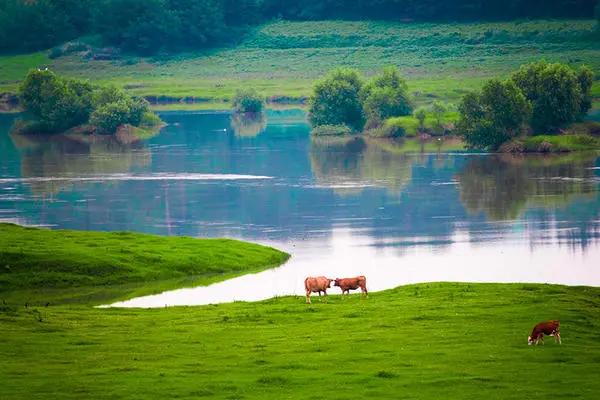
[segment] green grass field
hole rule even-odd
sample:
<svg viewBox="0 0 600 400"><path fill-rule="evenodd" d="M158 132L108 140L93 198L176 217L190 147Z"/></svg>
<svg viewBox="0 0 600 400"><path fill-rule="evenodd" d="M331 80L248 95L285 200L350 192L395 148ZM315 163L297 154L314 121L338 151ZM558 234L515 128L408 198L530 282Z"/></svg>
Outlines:
<svg viewBox="0 0 600 400"><path fill-rule="evenodd" d="M471 399L476 398L520 399L527 398L594 398L600 388L596 373L600 365L600 288L523 284L470 284L438 283L411 285L372 294L367 298L330 296L307 305L303 296L290 296L253 303L240 302L210 306L149 309L110 309L93 307L123 294L120 283L141 280L155 290L154 279L200 275L199 285L282 262L288 255L269 248L228 240L202 240L187 238L166 238L136 234L38 230L3 224L1 228L0 355L0 399L59 398L63 399L166 398L267 399L328 397L334 399L361 398ZM561 319L563 344L528 347L525 340L535 322L548 319ZM105 286L108 294L96 296L93 287L78 284ZM149 289L141 286L124 297L141 295Z"/></svg>
<svg viewBox="0 0 600 400"><path fill-rule="evenodd" d="M9 224L0 224L0 297L11 303L65 301L70 298L106 300L112 298L135 296L181 286L206 284L245 273L258 271L280 265L288 259L289 255L271 248L229 239L198 239L183 237L165 237L129 232L117 232L113 233L26 228Z"/></svg>
<svg viewBox="0 0 600 400"><path fill-rule="evenodd" d="M306 305L302 297L289 297L254 303L235 303L212 306L141 310L137 309L100 309L81 306L60 306L32 309L3 307L0 313L0 383L0 399L60 398L65 399L142 399L187 398L244 399L305 399L319 397L335 399L373 398L380 399L540 399L544 398L595 399L600 389L597 372L600 367L600 289L595 288L521 284L468 284L435 283L408 286L371 294L369 298L330 296L328 300ZM548 337L544 346L527 347L526 339L534 323L551 318L561 320L562 346L555 343Z"/></svg>
<svg viewBox="0 0 600 400"><path fill-rule="evenodd" d="M192 97L209 103L211 108L228 106L223 101L230 99L235 90L242 87L255 87L266 95L278 99L296 99L309 96L313 81L337 65L358 68L367 76L374 74L385 65L396 64L409 80L409 88L421 105L437 99L455 103L466 91L477 89L486 78L507 75L521 64L543 58L577 65L585 63L596 71L600 70L600 42L593 33L596 22L592 20L567 20L562 21L532 21L493 23L458 23L442 24L345 21L277 22L266 24L254 30L237 46L200 52L149 58L126 57L115 61L89 61L77 56L70 56L49 60L45 53L0 57L0 91L15 91L18 83L30 68L47 66L61 73L125 87L132 93L147 96L183 98ZM594 94L600 90L596 82Z"/></svg>

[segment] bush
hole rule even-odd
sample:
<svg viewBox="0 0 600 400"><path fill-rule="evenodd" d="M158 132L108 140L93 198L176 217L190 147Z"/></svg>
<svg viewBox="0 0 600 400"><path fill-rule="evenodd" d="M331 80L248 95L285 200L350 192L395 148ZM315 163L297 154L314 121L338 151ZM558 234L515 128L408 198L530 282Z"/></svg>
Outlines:
<svg viewBox="0 0 600 400"><path fill-rule="evenodd" d="M388 120L378 127L367 130L365 133L368 136L376 138L400 138L406 136L406 130L400 125L396 123L392 122L394 120Z"/></svg>
<svg viewBox="0 0 600 400"><path fill-rule="evenodd" d="M414 112L414 116L417 120L419 123L419 129L423 130L425 126L425 120L427 116L427 114L424 108L419 108Z"/></svg>
<svg viewBox="0 0 600 400"><path fill-rule="evenodd" d="M264 105L264 96L259 95L257 91L253 89L243 89L237 91L234 96L232 101L235 112L240 113L259 113L263 111Z"/></svg>
<svg viewBox="0 0 600 400"><path fill-rule="evenodd" d="M309 100L309 121L313 126L328 125L346 125L355 131L360 131L364 125L365 121L360 95L362 85L362 81L359 75L355 70L343 68L339 68L329 73L326 77L315 84L312 95Z"/></svg>
<svg viewBox="0 0 600 400"><path fill-rule="evenodd" d="M147 111L143 113L139 126L142 127L155 127L161 124L161 120L155 113L148 111Z"/></svg>
<svg viewBox="0 0 600 400"><path fill-rule="evenodd" d="M541 61L522 66L511 78L520 89L528 100L532 103L531 127L537 132L555 132L559 129L579 119L585 115L591 106L591 88L593 80L593 73L586 67L576 70L564 64Z"/></svg>
<svg viewBox="0 0 600 400"><path fill-rule="evenodd" d="M498 80L490 80L485 84L480 93L470 93L463 98L459 108L460 118L457 125L458 132L462 135L469 146L473 148L496 150L503 143L521 133L530 115L530 106L522 93L511 80L503 82Z"/></svg>
<svg viewBox="0 0 600 400"><path fill-rule="evenodd" d="M382 75L376 77L364 86L361 95L364 111L368 119L384 119L395 116L411 115L412 111L412 103L409 98L407 85L396 67L388 67L383 70Z"/></svg>
<svg viewBox="0 0 600 400"><path fill-rule="evenodd" d="M101 105L91 114L89 123L95 126L105 133L114 133L120 125L122 125L128 121L130 109L125 101L119 101Z"/></svg>
<svg viewBox="0 0 600 400"><path fill-rule="evenodd" d="M312 129L311 134L315 136L335 136L348 135L352 133L352 131L347 125L341 124L339 125L321 125L317 126Z"/></svg>
<svg viewBox="0 0 600 400"><path fill-rule="evenodd" d="M149 117L149 105L147 101L141 98L127 96L122 90L112 87L98 88L84 82L62 78L50 71L35 70L28 74L20 89L20 95L24 108L36 118L35 128L47 132L61 132L79 125L90 123L105 132L113 133L119 125L126 124L137 126L141 124L144 118L148 122L151 118L155 126L157 117Z"/></svg>
<svg viewBox="0 0 600 400"><path fill-rule="evenodd" d="M93 87L88 83L60 78L52 72L47 70L34 70L29 73L20 87L20 96L23 107L34 116L42 129L50 132L63 131L86 122L92 110L92 97Z"/></svg>

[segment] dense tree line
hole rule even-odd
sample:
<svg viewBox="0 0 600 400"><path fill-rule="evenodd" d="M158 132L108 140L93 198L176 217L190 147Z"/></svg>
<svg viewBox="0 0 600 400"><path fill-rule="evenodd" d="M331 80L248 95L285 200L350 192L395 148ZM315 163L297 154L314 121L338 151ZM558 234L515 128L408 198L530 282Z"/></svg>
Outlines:
<svg viewBox="0 0 600 400"><path fill-rule="evenodd" d="M357 19L374 19L395 20L404 19L427 20L489 20L523 18L536 18L553 17L557 18L576 17L592 17L597 0L447 0L443 1L435 0L305 0L301 2L294 0L264 0L263 9L266 17L277 17L302 20L309 19L336 19L340 18Z"/></svg>
<svg viewBox="0 0 600 400"><path fill-rule="evenodd" d="M83 35L99 35L104 44L116 46L128 51L141 53L213 46L237 39L246 27L269 19L280 18L296 20L339 19L426 20L432 21L447 20L485 20L550 17L563 18L592 17L598 0L335 0L187 0L1 0L0 5L0 52L28 51L47 48Z"/></svg>

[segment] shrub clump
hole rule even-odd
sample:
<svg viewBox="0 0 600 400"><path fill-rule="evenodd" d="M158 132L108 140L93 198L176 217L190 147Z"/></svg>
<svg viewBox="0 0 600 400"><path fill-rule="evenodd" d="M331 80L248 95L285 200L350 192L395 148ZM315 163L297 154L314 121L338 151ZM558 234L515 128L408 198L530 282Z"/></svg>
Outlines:
<svg viewBox="0 0 600 400"><path fill-rule="evenodd" d="M375 77L364 86L361 93L362 102L365 114L368 119L383 120L395 116L411 115L413 108L412 102L408 94L408 88L406 82L401 76L397 67L385 67L381 75Z"/></svg>
<svg viewBox="0 0 600 400"><path fill-rule="evenodd" d="M347 125L343 124L337 125L321 125L317 126L312 129L311 134L315 136L335 136L348 135L352 133L352 131Z"/></svg>
<svg viewBox="0 0 600 400"><path fill-rule="evenodd" d="M265 100L264 96L262 96L254 89L241 89L236 92L232 100L234 111L238 113L259 113L263 111Z"/></svg>
<svg viewBox="0 0 600 400"><path fill-rule="evenodd" d="M489 80L484 86L480 92L467 94L459 105L460 118L457 124L457 129L464 137L468 145L473 148L496 150L505 142L521 134L530 115L530 105L523 94L512 81Z"/></svg>
<svg viewBox="0 0 600 400"><path fill-rule="evenodd" d="M523 93L532 106L532 110L530 124L534 131L541 132L555 132L559 129L583 117L591 107L591 89L594 78L593 72L588 68L584 66L576 70L564 64L541 61L525 65L512 75L511 79Z"/></svg>
<svg viewBox="0 0 600 400"><path fill-rule="evenodd" d="M592 71L584 66L576 70L564 64L541 61L522 66L508 81L502 82L495 80L489 81L480 93L471 93L466 95L459 106L460 118L457 128L464 137L470 147L484 149L496 150L505 142L521 134L531 131L535 134L540 132L557 133L563 128L582 118L591 107L591 90L593 79ZM558 143L550 141L536 144L536 151L548 152L563 149L567 142L561 139ZM573 142L576 147L580 144Z"/></svg>
<svg viewBox="0 0 600 400"><path fill-rule="evenodd" d="M129 124L134 126L147 125L157 125L160 121L158 117L149 111L149 105L147 101L141 98L128 96L121 90L114 87L98 87L85 82L63 78L47 70L36 70L29 73L20 88L20 95L24 108L34 116L36 120L33 124L37 130L50 133L61 132L83 124L91 124L102 133L114 133L120 125Z"/></svg>
<svg viewBox="0 0 600 400"><path fill-rule="evenodd" d="M339 68L332 71L324 78L315 84L313 93L309 100L309 121L315 127L323 125L346 125L354 130L359 131L364 127L365 119L360 95L363 84L362 80L357 71L345 68Z"/></svg>

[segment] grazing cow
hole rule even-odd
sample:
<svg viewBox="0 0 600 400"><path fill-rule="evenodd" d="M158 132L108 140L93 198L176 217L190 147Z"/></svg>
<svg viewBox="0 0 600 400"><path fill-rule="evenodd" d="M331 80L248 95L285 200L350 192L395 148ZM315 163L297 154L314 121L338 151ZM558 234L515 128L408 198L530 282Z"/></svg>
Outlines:
<svg viewBox="0 0 600 400"><path fill-rule="evenodd" d="M327 293L326 290L331 287L331 283L334 279L330 279L323 276L317 277L307 277L304 282L305 286L306 294L306 303L310 304L311 302L310 297L311 293L318 292L320 297L322 291L326 297Z"/></svg>
<svg viewBox="0 0 600 400"><path fill-rule="evenodd" d="M338 286L342 289L342 294L347 293L348 295L350 290L354 290L360 287L363 294L368 295L368 292L366 286L366 277L361 275L356 277L350 278L336 278L334 282L334 286Z"/></svg>
<svg viewBox="0 0 600 400"><path fill-rule="evenodd" d="M550 336L554 336L556 342L561 343L560 330L560 323L557 319L539 323L533 328L532 334L528 338L528 346L533 344L537 345L540 340L544 344L543 336L546 335Z"/></svg>

